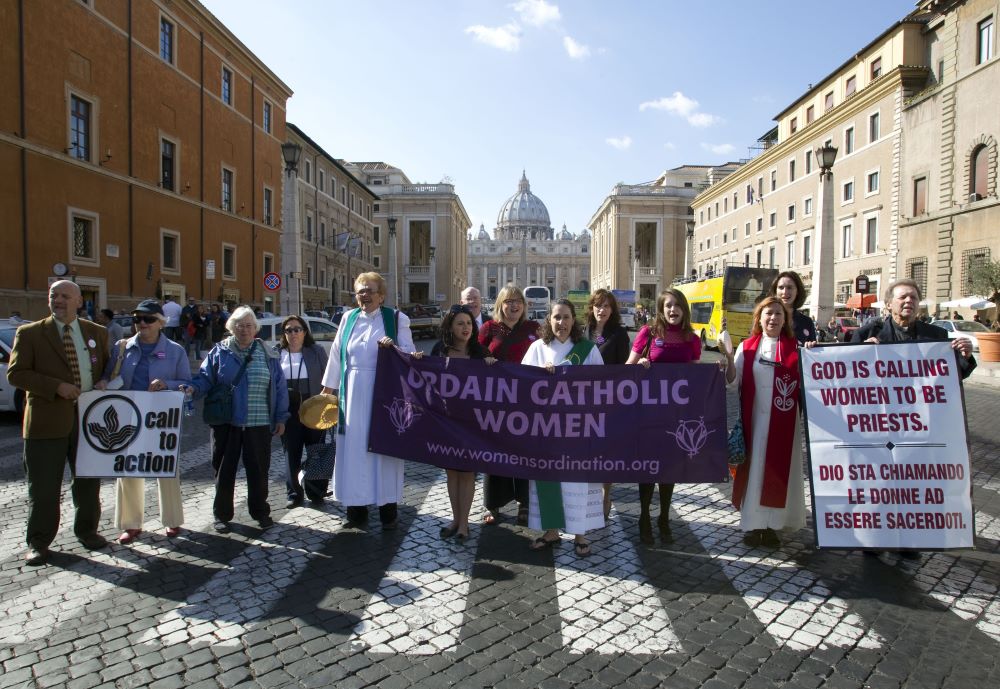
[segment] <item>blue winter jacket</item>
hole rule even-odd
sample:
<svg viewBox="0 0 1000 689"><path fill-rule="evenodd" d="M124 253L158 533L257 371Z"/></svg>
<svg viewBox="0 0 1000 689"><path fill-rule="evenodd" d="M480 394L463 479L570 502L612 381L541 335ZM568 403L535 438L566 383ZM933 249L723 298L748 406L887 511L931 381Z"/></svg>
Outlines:
<svg viewBox="0 0 1000 689"><path fill-rule="evenodd" d="M189 383L191 379L190 365L184 348L171 340L169 340L162 332L153 350L149 366L149 380L161 379L166 385L168 390L177 391L180 385ZM127 339L119 374L124 382L123 389L132 390L132 378L141 357L140 349L137 335ZM120 349L117 342L112 345L112 352L102 379L106 381L111 379Z"/></svg>
<svg viewBox="0 0 1000 689"><path fill-rule="evenodd" d="M227 337L215 345L202 363L199 371L190 384L196 389L195 398L201 398L217 383L231 385L242 367L243 355L235 351L236 346L234 337ZM265 356L270 373L269 405L271 410L271 425L285 423L290 416L288 394L285 378L280 365L280 358L260 340L256 338L253 353L254 357ZM246 426L248 383L245 371L233 393L233 415L231 426Z"/></svg>

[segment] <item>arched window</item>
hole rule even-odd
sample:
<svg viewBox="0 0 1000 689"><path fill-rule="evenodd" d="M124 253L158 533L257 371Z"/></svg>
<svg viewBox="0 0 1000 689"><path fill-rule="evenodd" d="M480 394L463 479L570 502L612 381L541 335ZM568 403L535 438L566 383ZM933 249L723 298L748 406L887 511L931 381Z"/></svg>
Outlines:
<svg viewBox="0 0 1000 689"><path fill-rule="evenodd" d="M988 149L986 145L980 145L973 150L970 160L970 184L969 191L970 195L975 194L980 198L985 198L987 191L988 167Z"/></svg>

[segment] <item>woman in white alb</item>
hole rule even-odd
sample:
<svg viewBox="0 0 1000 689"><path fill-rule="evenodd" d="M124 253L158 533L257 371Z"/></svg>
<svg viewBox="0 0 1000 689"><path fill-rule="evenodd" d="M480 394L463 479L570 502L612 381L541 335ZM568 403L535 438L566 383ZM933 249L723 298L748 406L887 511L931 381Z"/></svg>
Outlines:
<svg viewBox="0 0 1000 689"><path fill-rule="evenodd" d="M778 297L767 297L758 304L754 313L751 335L741 342L735 357L727 350L727 382L738 384L745 441L747 446L746 461L737 467L733 488L733 504L741 512L740 527L744 532L744 543L751 546L779 547L781 543L777 531L800 529L806 523L800 418L798 407L799 394L798 343L791 329L791 319L787 309Z"/></svg>
<svg viewBox="0 0 1000 689"><path fill-rule="evenodd" d="M548 482L531 481L529 496L529 528L544 530L543 535L533 541L531 548L537 550L551 547L560 541L559 529L575 535L575 552L580 558L590 555L592 549L584 533L604 527L602 483ZM561 299L552 302L544 324L541 329L541 339L532 342L521 364L542 367L553 373L556 366L573 364L603 365L601 354L592 341L583 337L582 328L577 322L573 304L567 300Z"/></svg>
<svg viewBox="0 0 1000 689"><path fill-rule="evenodd" d="M379 506L380 521L385 529L396 528L397 504L402 496L404 465L400 459L369 452L368 441L378 348L396 345L404 352L411 353L415 350L407 316L393 309L382 306L386 295L386 281L377 272L359 274L354 284L358 308L344 314L330 353L330 357L323 379L323 392L337 395L341 416L337 431L337 445L334 469L334 497L346 507L349 526L360 526L367 522L369 504Z"/></svg>

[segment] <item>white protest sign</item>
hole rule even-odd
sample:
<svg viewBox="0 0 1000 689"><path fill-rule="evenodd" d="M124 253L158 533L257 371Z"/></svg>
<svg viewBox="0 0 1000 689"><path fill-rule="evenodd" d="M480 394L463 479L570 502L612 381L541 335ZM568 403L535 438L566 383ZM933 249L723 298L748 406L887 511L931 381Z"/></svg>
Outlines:
<svg viewBox="0 0 1000 689"><path fill-rule="evenodd" d="M804 404L806 414L815 528L818 547L888 549L945 549L974 547L974 524L970 484L970 463L963 403L955 354L948 341L811 348L800 350Z"/></svg>
<svg viewBox="0 0 1000 689"><path fill-rule="evenodd" d="M119 477L160 478L176 476L179 466L182 393L178 391L145 392L137 391L123 391L105 392L95 390L81 395L78 402L79 416L79 436L76 463L76 475L82 477L115 478Z"/></svg>

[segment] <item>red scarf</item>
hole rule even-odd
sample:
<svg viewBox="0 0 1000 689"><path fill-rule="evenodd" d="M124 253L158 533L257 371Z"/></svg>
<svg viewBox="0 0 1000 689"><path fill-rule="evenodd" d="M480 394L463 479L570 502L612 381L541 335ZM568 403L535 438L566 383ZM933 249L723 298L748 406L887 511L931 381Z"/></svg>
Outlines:
<svg viewBox="0 0 1000 689"><path fill-rule="evenodd" d="M760 504L767 507L785 508L794 438L794 429L798 412L799 380L797 340L782 333L778 338L777 351L778 364L774 369L774 380L767 439L767 449L764 459L764 473ZM753 366L757 356L762 334L758 333L743 342L744 354L741 390L741 408L748 461L738 467L734 482L732 503L739 510L745 494L751 462L759 459L750 456L749 450L753 445L753 415L755 392Z"/></svg>

